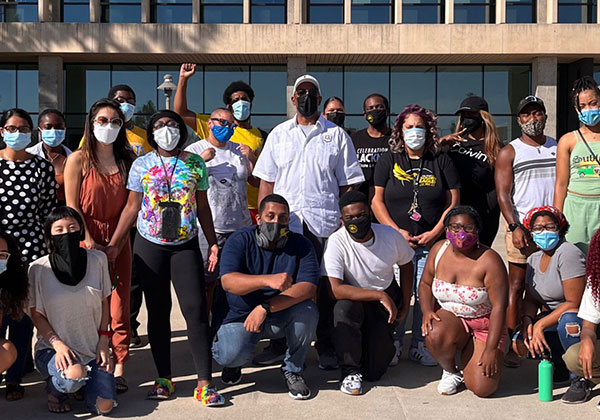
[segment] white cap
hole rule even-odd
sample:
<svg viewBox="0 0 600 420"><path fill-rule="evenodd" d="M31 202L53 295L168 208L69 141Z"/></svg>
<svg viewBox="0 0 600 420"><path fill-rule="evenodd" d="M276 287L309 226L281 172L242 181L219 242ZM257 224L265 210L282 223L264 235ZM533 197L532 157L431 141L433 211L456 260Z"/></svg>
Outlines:
<svg viewBox="0 0 600 420"><path fill-rule="evenodd" d="M310 75L305 75L301 76L295 81L294 88L294 92L295 92L298 86L303 83L306 82L313 84L317 89L319 93L320 94L321 94L320 90L320 86L318 80L314 77Z"/></svg>

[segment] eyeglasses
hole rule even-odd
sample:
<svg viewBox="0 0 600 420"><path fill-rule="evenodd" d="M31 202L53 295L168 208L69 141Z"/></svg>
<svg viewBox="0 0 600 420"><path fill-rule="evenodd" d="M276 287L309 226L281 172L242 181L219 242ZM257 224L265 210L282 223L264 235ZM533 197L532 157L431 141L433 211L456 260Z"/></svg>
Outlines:
<svg viewBox="0 0 600 420"><path fill-rule="evenodd" d="M210 118L211 121L216 121L220 124L219 125L226 127L230 127L233 129L237 127L237 126L235 123L227 121L228 120L217 118Z"/></svg>
<svg viewBox="0 0 600 420"><path fill-rule="evenodd" d="M4 127L4 130L10 133L18 133L16 132L23 133L31 133L32 131L31 127L27 126L22 126L18 127L16 126L10 125Z"/></svg>
<svg viewBox="0 0 600 420"><path fill-rule="evenodd" d="M536 233L543 233L541 232L548 231L555 232L558 230L558 226L554 223L548 223L550 224L542 225L544 224L539 224L533 225L532 229L531 227L531 232Z"/></svg>
<svg viewBox="0 0 600 420"><path fill-rule="evenodd" d="M316 88L307 89L301 88L300 88L296 90L296 93L299 97L304 95L309 94L316 96L318 96L319 92Z"/></svg>
<svg viewBox="0 0 600 420"><path fill-rule="evenodd" d="M169 120L169 121L165 123L161 121L157 121L153 126L153 130L157 130L166 127L175 128L179 128L179 124L175 121L173 120Z"/></svg>
<svg viewBox="0 0 600 420"><path fill-rule="evenodd" d="M115 118L110 120L108 118L104 117L98 117L98 118L94 120L94 122L102 127L105 127L108 123L109 125L110 122L111 126L121 127L123 124L123 120L119 118Z"/></svg>
<svg viewBox="0 0 600 420"><path fill-rule="evenodd" d="M468 233L475 233L477 229L475 224L464 225L456 223L452 223L448 225L449 230L454 233L458 233L459 231L463 230Z"/></svg>
<svg viewBox="0 0 600 420"><path fill-rule="evenodd" d="M8 260L11 254L7 252L1 251L0 252L0 260Z"/></svg>

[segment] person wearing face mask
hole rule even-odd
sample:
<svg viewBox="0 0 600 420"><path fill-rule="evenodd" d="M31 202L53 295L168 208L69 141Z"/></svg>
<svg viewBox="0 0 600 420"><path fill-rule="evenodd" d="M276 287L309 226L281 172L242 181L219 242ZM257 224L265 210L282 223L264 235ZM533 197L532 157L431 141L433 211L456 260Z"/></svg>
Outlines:
<svg viewBox="0 0 600 420"><path fill-rule="evenodd" d="M175 290L184 316L197 379L193 397L206 407L224 405L224 399L212 385L212 366L210 356L210 332L207 315L203 262L197 239L199 222L209 246L208 257L208 272L214 271L218 262L218 247L206 191L209 185L206 165L201 157L181 149L188 139L188 133L182 118L172 110L161 110L151 116L147 128L148 140L155 150L137 159L130 170L127 186L129 193L128 201L108 246L109 261L113 260L126 245L129 230L137 218L137 234L134 247L134 262L140 278L148 313L148 336L158 376L148 394L149 399L161 400L168 399L175 391L172 379L170 346L171 332L170 320L171 302L171 282Z"/></svg>
<svg viewBox="0 0 600 420"><path fill-rule="evenodd" d="M506 257L509 268L509 304L507 312L507 323L510 333L516 330L520 319L518 303L525 283L527 257L537 249L528 230L523 228L522 221L529 209L552 204L554 193L557 144L556 140L543 134L547 118L545 106L541 99L530 95L520 100L517 110L517 121L521 128L521 136L510 143L499 152L495 168L495 181L498 200L505 222L505 231ZM519 367L520 361L510 348L504 360L506 367Z"/></svg>
<svg viewBox="0 0 600 420"><path fill-rule="evenodd" d="M373 179L375 166L380 156L389 150L389 142L391 130L388 124L389 113L390 113L388 99L382 95L377 93L373 93L365 98L363 105L365 119L368 123L368 127L354 132L351 136L363 174L365 178L365 182L360 185L359 190L365 194L372 200L374 193L374 186Z"/></svg>
<svg viewBox="0 0 600 420"><path fill-rule="evenodd" d="M124 122L125 118L119 103L107 98L95 102L91 107L86 119L84 143L81 149L74 152L68 157L65 169L65 192L67 205L77 210L83 216L85 231L84 246L88 249L96 249L106 251L106 247L117 226L121 214L127 201L126 181L131 164L136 156L128 146ZM112 346L116 361L115 368L115 377L118 393L124 392L129 388L124 376L124 365L129 357L129 346L131 337L130 320L130 298L132 263L131 248L127 239L127 246L124 246L118 256L111 265L111 277L115 286L110 300L111 312Z"/></svg>
<svg viewBox="0 0 600 420"><path fill-rule="evenodd" d="M520 331L513 336L513 350L522 357L528 355L534 358L550 352L550 357L554 365L554 383L568 381L570 376L562 357L571 345L579 343L583 321L577 315L585 287L586 260L584 254L575 246L564 238L569 229L569 223L561 211L551 206L543 206L529 210L523 221L524 227L530 231L534 242L538 246L539 250L530 255L527 261L526 287ZM572 386L575 390L578 384L574 381Z"/></svg>
<svg viewBox="0 0 600 420"><path fill-rule="evenodd" d="M312 299L316 292L319 274L319 268L313 244L303 235L290 231L290 210L287 201L280 195L272 194L265 197L261 202L257 219L258 226L243 228L232 235L224 246L221 261L222 284L226 294L229 310L214 339L212 351L214 359L223 367L221 379L225 384L236 384L241 381L243 365L250 361L256 345L263 338L287 338L287 351L281 369L288 388L288 395L293 399L300 400L309 399L311 392L302 375L317 325L319 314L316 305Z"/></svg>
<svg viewBox="0 0 600 420"><path fill-rule="evenodd" d="M333 341L341 368L340 390L345 394L356 395L362 394L362 380L377 381L382 377L395 354L393 332L398 322L407 316L410 303L413 279L413 261L414 251L400 233L386 225L372 224L367 195L357 191L351 191L340 197L341 221L343 226L328 238L323 258L322 274L328 277L335 299ZM400 281L396 282L394 278L394 263L400 267Z"/></svg>
<svg viewBox="0 0 600 420"><path fill-rule="evenodd" d="M49 216L45 224L44 231L50 254L34 261L29 267L30 294L29 305L32 317L38 333L35 350L36 366L46 381L47 403L50 412L61 413L72 411L67 401L68 395L81 390L89 410L94 414L106 415L116 406L115 379L112 371L113 363L110 352L110 310L111 282L107 258L103 252L79 247L84 235L83 219L76 210L68 207L58 207Z"/></svg>
<svg viewBox="0 0 600 420"><path fill-rule="evenodd" d="M415 269L413 290L416 300L413 311L412 336L409 358L426 366L436 366L436 362L425 346L424 339L420 333L421 315L418 293L418 286L430 248L444 232L443 220L446 213L459 203L459 177L452 161L446 154L439 154L437 147L437 118L432 112L415 104L406 106L396 119L390 140L390 150L382 155L375 168L374 180L375 192L371 205L376 218L380 223L390 226L401 233L415 251L413 263ZM395 364L401 355L404 335L404 323L400 323L396 333L397 354L393 362Z"/></svg>
<svg viewBox="0 0 600 420"><path fill-rule="evenodd" d="M554 206L562 210L572 225L566 239L586 253L592 236L600 227L600 183L598 179L600 172L600 161L598 157L600 153L600 90L596 81L587 75L575 81L572 93L575 110L581 123L581 127L562 136L559 142L556 163L556 184L554 194Z"/></svg>
<svg viewBox="0 0 600 420"><path fill-rule="evenodd" d="M431 249L419 287L420 303L423 313L421 331L431 352L443 369L443 374L437 388L441 395L454 395L462 384L479 397L487 397L493 394L499 386L507 337L505 322L508 288L507 273L503 260L497 252L479 242L478 234L482 227L482 220L474 208L466 206L456 206L445 217L446 239L435 244ZM461 353L462 374L456 363L457 352Z"/></svg>
<svg viewBox="0 0 600 420"><path fill-rule="evenodd" d="M339 228L339 215L338 198L347 191L355 188L364 180L351 139L341 127L325 119L319 111L321 100L320 84L316 78L310 75L302 75L295 81L291 101L298 112L293 118L280 124L271 131L252 174L260 179L259 199L273 193L282 195L290 204L290 230L306 235L314 245L318 260L322 259L323 248L326 238ZM331 331L333 327L333 304L327 280L320 283L317 301L320 313L316 347L319 356L319 367L326 370L337 368L337 361L331 340ZM268 347L262 360L271 363L283 357L282 346L276 349Z"/></svg>
<svg viewBox="0 0 600 420"><path fill-rule="evenodd" d="M0 150L0 224L6 233L13 236L17 240L22 253L22 262L26 265L47 253L43 232L44 221L56 205L57 185L52 164L39 156L35 156L27 152L26 148L31 142L33 123L29 114L21 108L6 110L0 119L0 133L7 148ZM3 337L8 327L9 339L17 349L19 357L6 374L6 398L10 401L18 400L24 397L24 389L20 384L26 365L26 355L31 353L31 341L33 328L30 317L15 318L5 314L3 324L0 330L0 337Z"/></svg>
<svg viewBox="0 0 600 420"><path fill-rule="evenodd" d="M343 128L350 136L351 132L347 127L346 129L344 126L346 114L344 102L340 97L333 96L324 101L323 106L323 112L322 114L324 118Z"/></svg>

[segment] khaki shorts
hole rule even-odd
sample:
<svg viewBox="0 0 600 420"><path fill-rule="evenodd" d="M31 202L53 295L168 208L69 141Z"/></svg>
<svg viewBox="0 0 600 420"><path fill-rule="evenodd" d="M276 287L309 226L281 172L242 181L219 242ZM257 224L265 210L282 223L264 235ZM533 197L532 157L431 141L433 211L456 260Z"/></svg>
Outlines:
<svg viewBox="0 0 600 420"><path fill-rule="evenodd" d="M505 241L507 256L507 260L509 263L520 264L527 264L527 257L531 255L533 252L537 251L537 247L529 234L528 237L529 245L526 247L520 250L513 245L512 236L512 232L509 231L507 226L505 226Z"/></svg>

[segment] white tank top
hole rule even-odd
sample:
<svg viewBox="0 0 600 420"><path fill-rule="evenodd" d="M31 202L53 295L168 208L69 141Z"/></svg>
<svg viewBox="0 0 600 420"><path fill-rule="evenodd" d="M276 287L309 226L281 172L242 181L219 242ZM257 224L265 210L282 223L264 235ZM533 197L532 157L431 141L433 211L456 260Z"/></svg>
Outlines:
<svg viewBox="0 0 600 420"><path fill-rule="evenodd" d="M553 138L546 136L546 144L539 146L526 145L519 137L510 143L515 152L513 167L513 184L512 199L516 217L521 222L530 209L546 205L552 205L553 201L556 173L557 141Z"/></svg>

